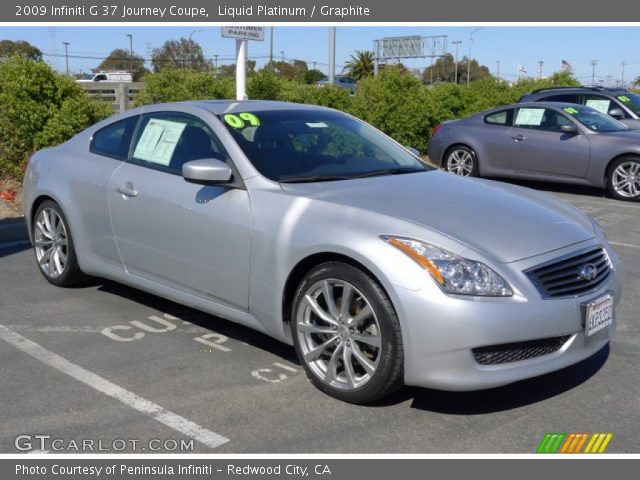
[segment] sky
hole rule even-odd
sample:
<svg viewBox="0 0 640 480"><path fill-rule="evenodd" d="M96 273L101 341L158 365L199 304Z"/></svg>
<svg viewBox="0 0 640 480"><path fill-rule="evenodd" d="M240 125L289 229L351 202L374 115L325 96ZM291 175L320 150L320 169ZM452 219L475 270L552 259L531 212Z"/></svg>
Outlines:
<svg viewBox="0 0 640 480"><path fill-rule="evenodd" d="M624 61L625 82L640 76L640 52L637 47L640 36L640 27L577 27L495 26L479 27L377 26L337 26L336 71L340 72L342 66L356 50L373 50L373 40L387 37L417 35L423 36L447 35L448 53L455 54L455 41L459 41L459 58L467 54L471 46L471 55L489 68L494 76L500 61L500 76L508 80L516 80L519 65L526 68L528 76L538 77L538 62L543 61L543 76L560 69L561 61L566 60L573 66L575 75L585 84L591 84L592 68L590 61L596 60L595 79L613 85L621 80ZM220 26L194 25L188 27L176 26L26 27L0 27L0 39L25 40L33 44L43 51L45 60L58 70L65 71L64 42L69 42L69 72L89 71L115 48L129 48L128 34L132 34L134 53L150 59L152 49L160 47L166 40L190 36L202 46L206 57L211 58L217 54L219 64L235 63L235 40L221 38ZM326 73L328 68L328 27L312 27L276 26L274 30L274 57L304 60ZM270 47L268 26L264 42L249 42L249 58L255 58L259 66L268 60ZM430 58L406 60L402 63L411 68L423 68L429 65ZM473 31L473 41L468 42Z"/></svg>

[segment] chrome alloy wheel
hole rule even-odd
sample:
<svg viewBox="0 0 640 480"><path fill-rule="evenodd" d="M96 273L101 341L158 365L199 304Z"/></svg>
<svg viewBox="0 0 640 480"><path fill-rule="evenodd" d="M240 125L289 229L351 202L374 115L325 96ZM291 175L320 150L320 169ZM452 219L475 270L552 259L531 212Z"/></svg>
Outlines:
<svg viewBox="0 0 640 480"><path fill-rule="evenodd" d="M446 170L451 173L462 176L470 176L473 170L473 166L474 159L469 151L462 149L455 149L448 155L446 163Z"/></svg>
<svg viewBox="0 0 640 480"><path fill-rule="evenodd" d="M36 257L40 267L47 277L52 278L56 278L63 274L67 265L68 251L67 231L63 221L59 214L53 208L44 208L40 212L35 220L34 237L34 242Z"/></svg>
<svg viewBox="0 0 640 480"><path fill-rule="evenodd" d="M313 373L326 384L337 389L348 391L358 389L370 381L377 369L380 361L382 341L380 327L373 308L365 296L350 283L337 279L325 279L315 283L307 289L296 313L296 330L301 351L305 361Z"/></svg>
<svg viewBox="0 0 640 480"><path fill-rule="evenodd" d="M612 177L612 186L616 193L622 197L629 198L636 198L640 193L640 162L634 161L627 161L617 166L614 171Z"/></svg>

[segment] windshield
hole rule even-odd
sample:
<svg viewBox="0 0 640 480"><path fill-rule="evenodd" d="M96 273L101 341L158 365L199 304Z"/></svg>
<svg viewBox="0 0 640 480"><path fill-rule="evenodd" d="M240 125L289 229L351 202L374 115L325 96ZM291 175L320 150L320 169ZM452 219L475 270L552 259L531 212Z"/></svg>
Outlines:
<svg viewBox="0 0 640 480"><path fill-rule="evenodd" d="M368 176L418 172L429 169L406 150L373 128L343 113L327 110L299 109L289 110L246 111L218 116L245 154L261 174L270 179L280 182L303 182L339 180Z"/></svg>
<svg viewBox="0 0 640 480"><path fill-rule="evenodd" d="M626 94L617 96L617 99L623 103L623 104L637 115L640 116L640 95L632 93L628 93Z"/></svg>
<svg viewBox="0 0 640 480"><path fill-rule="evenodd" d="M609 116L589 107L576 106L565 107L563 110L590 130L601 133L623 131L628 130L627 126Z"/></svg>

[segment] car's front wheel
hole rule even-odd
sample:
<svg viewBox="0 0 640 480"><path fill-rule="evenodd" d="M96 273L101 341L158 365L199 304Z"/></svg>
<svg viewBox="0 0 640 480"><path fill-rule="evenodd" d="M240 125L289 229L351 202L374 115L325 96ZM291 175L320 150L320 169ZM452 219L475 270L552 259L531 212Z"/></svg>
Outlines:
<svg viewBox="0 0 640 480"><path fill-rule="evenodd" d="M474 150L464 145L456 145L448 150L445 156L444 169L448 172L461 176L470 177L478 176L478 165L477 156Z"/></svg>
<svg viewBox="0 0 640 480"><path fill-rule="evenodd" d="M613 197L621 200L636 201L640 200L640 157L628 156L619 159L614 162L609 169L607 181L607 189Z"/></svg>
<svg viewBox="0 0 640 480"><path fill-rule="evenodd" d="M73 242L66 218L59 205L53 201L48 200L40 204L35 214L32 229L35 256L40 271L47 281L57 286L67 287L82 281L85 277L79 268Z"/></svg>
<svg viewBox="0 0 640 480"><path fill-rule="evenodd" d="M292 321L294 341L297 354L310 380L322 391L341 400L355 404L369 403L391 393L402 385L403 375L403 348L399 321L388 296L375 279L360 269L348 264L339 262L327 262L316 267L306 275L296 292L292 308Z"/></svg>

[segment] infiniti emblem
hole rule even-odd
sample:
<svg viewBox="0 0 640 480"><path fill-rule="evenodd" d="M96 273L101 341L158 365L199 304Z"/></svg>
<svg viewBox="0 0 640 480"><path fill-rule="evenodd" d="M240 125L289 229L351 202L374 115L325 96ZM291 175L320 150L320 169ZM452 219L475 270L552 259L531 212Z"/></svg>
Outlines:
<svg viewBox="0 0 640 480"><path fill-rule="evenodd" d="M597 268L594 264L588 263L583 265L580 270L578 274L578 279L581 280L590 281L595 279L598 273Z"/></svg>

